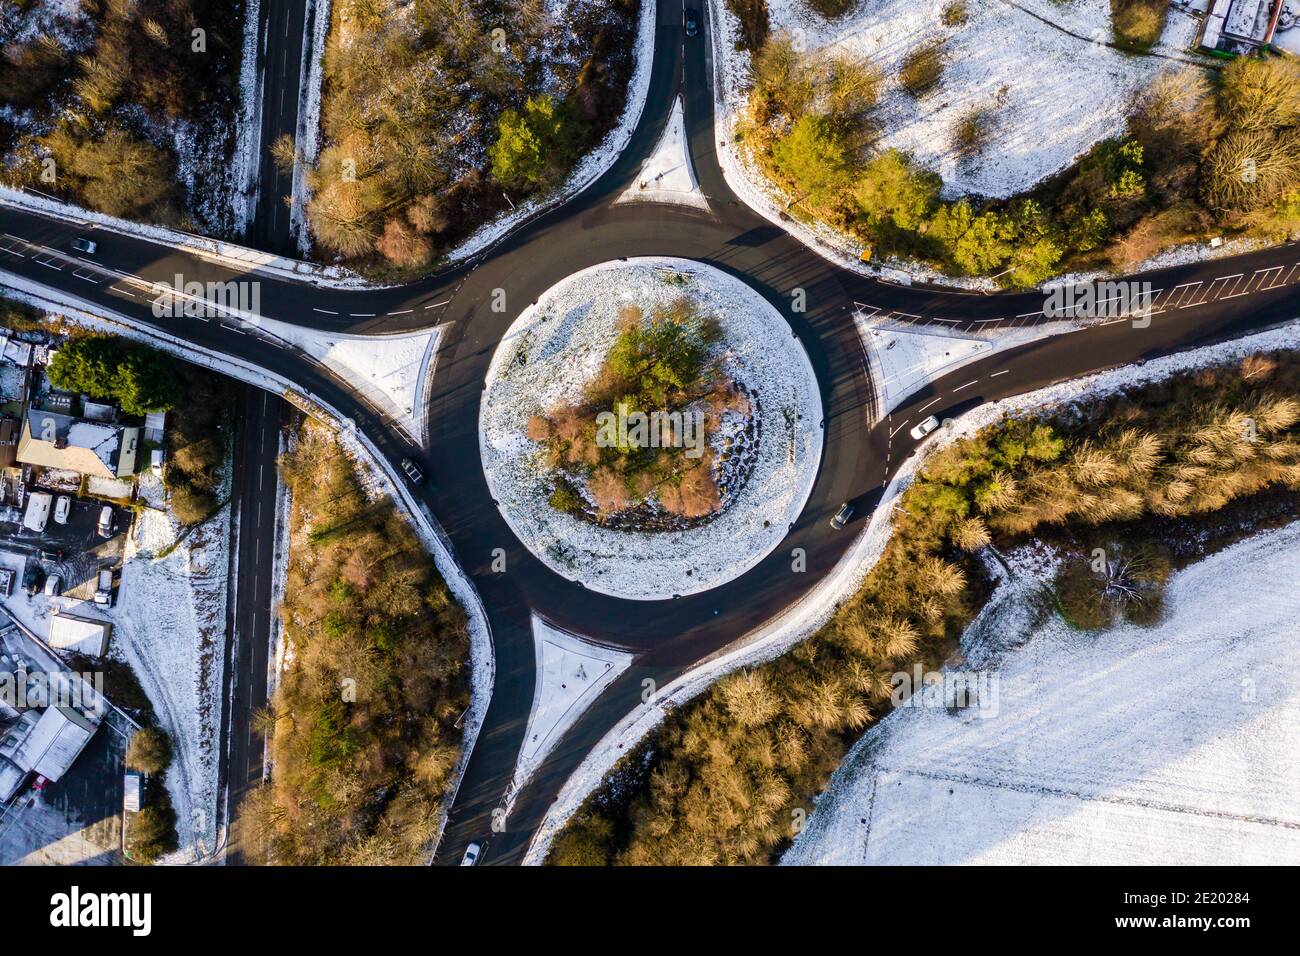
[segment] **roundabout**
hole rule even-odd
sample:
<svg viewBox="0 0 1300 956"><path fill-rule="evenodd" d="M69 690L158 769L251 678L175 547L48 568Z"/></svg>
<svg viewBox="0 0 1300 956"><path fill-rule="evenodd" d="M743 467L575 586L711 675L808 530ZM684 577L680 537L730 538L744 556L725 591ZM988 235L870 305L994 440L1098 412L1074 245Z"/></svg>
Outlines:
<svg viewBox="0 0 1300 956"><path fill-rule="evenodd" d="M742 575L778 546L803 509L815 482L822 451L822 409L816 377L807 355L780 314L742 281L702 263L666 257L646 257L597 265L567 277L542 295L507 329L489 367L480 413L480 454L489 489L515 536L551 571L594 591L626 600L660 600L707 591ZM684 382L673 348L696 361ZM621 379L612 379L611 362L636 365Z"/></svg>

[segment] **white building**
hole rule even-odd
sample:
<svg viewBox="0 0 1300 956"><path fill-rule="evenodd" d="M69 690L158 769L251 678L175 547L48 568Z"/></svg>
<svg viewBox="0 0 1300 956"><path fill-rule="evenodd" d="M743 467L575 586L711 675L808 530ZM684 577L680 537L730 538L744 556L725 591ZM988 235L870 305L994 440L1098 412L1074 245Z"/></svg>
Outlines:
<svg viewBox="0 0 1300 956"><path fill-rule="evenodd" d="M46 642L57 650L64 650L98 658L107 652L112 623L65 612L58 612L51 616L49 634Z"/></svg>

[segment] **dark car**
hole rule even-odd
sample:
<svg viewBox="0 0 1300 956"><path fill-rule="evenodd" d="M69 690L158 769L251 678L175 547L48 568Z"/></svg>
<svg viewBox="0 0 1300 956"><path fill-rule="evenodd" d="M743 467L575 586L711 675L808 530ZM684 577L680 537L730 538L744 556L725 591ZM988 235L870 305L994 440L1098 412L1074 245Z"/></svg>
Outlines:
<svg viewBox="0 0 1300 956"><path fill-rule="evenodd" d="M693 37L697 35L698 31L698 11L688 8L684 12L684 23L686 36Z"/></svg>
<svg viewBox="0 0 1300 956"><path fill-rule="evenodd" d="M852 516L854 512L853 506L847 503L843 503L839 508L829 523L833 529L838 530L843 529Z"/></svg>
<svg viewBox="0 0 1300 956"><path fill-rule="evenodd" d="M40 591L44 576L40 566L33 564L26 569L23 579L23 587L29 595L33 596Z"/></svg>
<svg viewBox="0 0 1300 956"><path fill-rule="evenodd" d="M401 468L413 484L417 485L422 484L425 478L423 471L410 457L401 460Z"/></svg>

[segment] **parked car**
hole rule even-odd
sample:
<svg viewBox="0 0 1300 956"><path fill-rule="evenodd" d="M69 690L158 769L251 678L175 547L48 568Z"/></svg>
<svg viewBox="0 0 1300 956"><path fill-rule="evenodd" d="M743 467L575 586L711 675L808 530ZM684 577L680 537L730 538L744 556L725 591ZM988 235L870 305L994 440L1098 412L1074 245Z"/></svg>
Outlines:
<svg viewBox="0 0 1300 956"><path fill-rule="evenodd" d="M96 589L93 600L95 604L107 607L112 607L113 573L111 569L103 569L98 572Z"/></svg>
<svg viewBox="0 0 1300 956"><path fill-rule="evenodd" d="M12 594L13 586L15 575L13 569L4 568L0 568L0 596L7 597Z"/></svg>
<svg viewBox="0 0 1300 956"><path fill-rule="evenodd" d="M33 564L26 569L23 579L23 588L29 595L34 596L40 590L43 579L43 571L39 565Z"/></svg>
<svg viewBox="0 0 1300 956"><path fill-rule="evenodd" d="M25 527L37 533L43 532L47 526L53 500L51 494L44 492L34 492L28 496L27 505L23 522Z"/></svg>
<svg viewBox="0 0 1300 956"><path fill-rule="evenodd" d="M936 416L931 415L908 432L914 440L921 440L938 428L940 423Z"/></svg>
<svg viewBox="0 0 1300 956"><path fill-rule="evenodd" d="M425 477L423 472L417 464L409 457L401 460L401 468L413 484L418 485L423 483Z"/></svg>
<svg viewBox="0 0 1300 956"><path fill-rule="evenodd" d="M477 863L481 850L480 845L476 842L472 842L468 844L461 862L460 866L473 866Z"/></svg>
<svg viewBox="0 0 1300 956"><path fill-rule="evenodd" d="M93 241L80 236L72 240L71 246L75 251L90 255L96 254L97 244Z"/></svg>
<svg viewBox="0 0 1300 956"><path fill-rule="evenodd" d="M56 499L53 516L56 523L63 525L67 523L71 507L71 500L69 496L63 495Z"/></svg>
<svg viewBox="0 0 1300 956"><path fill-rule="evenodd" d="M45 583L44 592L45 596L50 597L59 596L61 593L61 577L57 574L50 574Z"/></svg>
<svg viewBox="0 0 1300 956"><path fill-rule="evenodd" d="M163 473L163 466L164 454L162 449L158 448L151 451L150 470L152 474L158 477L162 477Z"/></svg>
<svg viewBox="0 0 1300 956"><path fill-rule="evenodd" d="M698 11L688 8L684 12L685 35L692 38L698 34Z"/></svg>
<svg viewBox="0 0 1300 956"><path fill-rule="evenodd" d="M854 508L847 502L841 505L829 523L833 529L838 530L844 528L854 513Z"/></svg>
<svg viewBox="0 0 1300 956"><path fill-rule="evenodd" d="M105 505L101 510L97 527L97 531L100 536L106 538L111 538L116 529L113 510L111 506Z"/></svg>

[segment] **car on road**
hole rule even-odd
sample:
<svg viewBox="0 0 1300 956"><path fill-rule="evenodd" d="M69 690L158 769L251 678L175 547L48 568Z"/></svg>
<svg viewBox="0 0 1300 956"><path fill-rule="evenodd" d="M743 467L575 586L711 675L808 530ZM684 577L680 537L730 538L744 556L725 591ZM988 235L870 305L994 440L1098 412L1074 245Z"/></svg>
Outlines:
<svg viewBox="0 0 1300 956"><path fill-rule="evenodd" d="M39 565L33 564L26 569L23 579L23 588L29 595L33 596L40 590L43 579L43 571Z"/></svg>
<svg viewBox="0 0 1300 956"><path fill-rule="evenodd" d="M477 863L481 850L480 844L471 841L467 846L460 865L463 866L473 866Z"/></svg>
<svg viewBox="0 0 1300 956"><path fill-rule="evenodd" d="M44 592L45 596L50 597L59 596L61 593L61 587L62 583L60 575L56 574L50 574L45 583Z"/></svg>
<svg viewBox="0 0 1300 956"><path fill-rule="evenodd" d="M841 505L833 517L830 522L831 527L836 530L844 528L854 513L854 509L852 505L846 502Z"/></svg>
<svg viewBox="0 0 1300 956"><path fill-rule="evenodd" d="M423 484L425 477L423 471L410 457L401 459L401 468L413 484L418 485Z"/></svg>
<svg viewBox="0 0 1300 956"><path fill-rule="evenodd" d="M698 31L698 13L695 9L687 8L684 12L684 23L686 36L693 37L697 35Z"/></svg>
<svg viewBox="0 0 1300 956"><path fill-rule="evenodd" d="M97 244L93 241L80 236L72 240L71 246L75 251L90 255L96 254Z"/></svg>
<svg viewBox="0 0 1300 956"><path fill-rule="evenodd" d="M930 434L939 427L940 421L933 415L927 418L911 429L909 433L914 440L920 441Z"/></svg>
<svg viewBox="0 0 1300 956"><path fill-rule="evenodd" d="M111 538L116 529L112 506L105 505L101 510L98 522L97 529L98 534L104 538Z"/></svg>
<svg viewBox="0 0 1300 956"><path fill-rule="evenodd" d="M63 525L67 523L70 512L71 504L71 500L69 496L64 495L57 498L55 504L53 516L56 523Z"/></svg>

